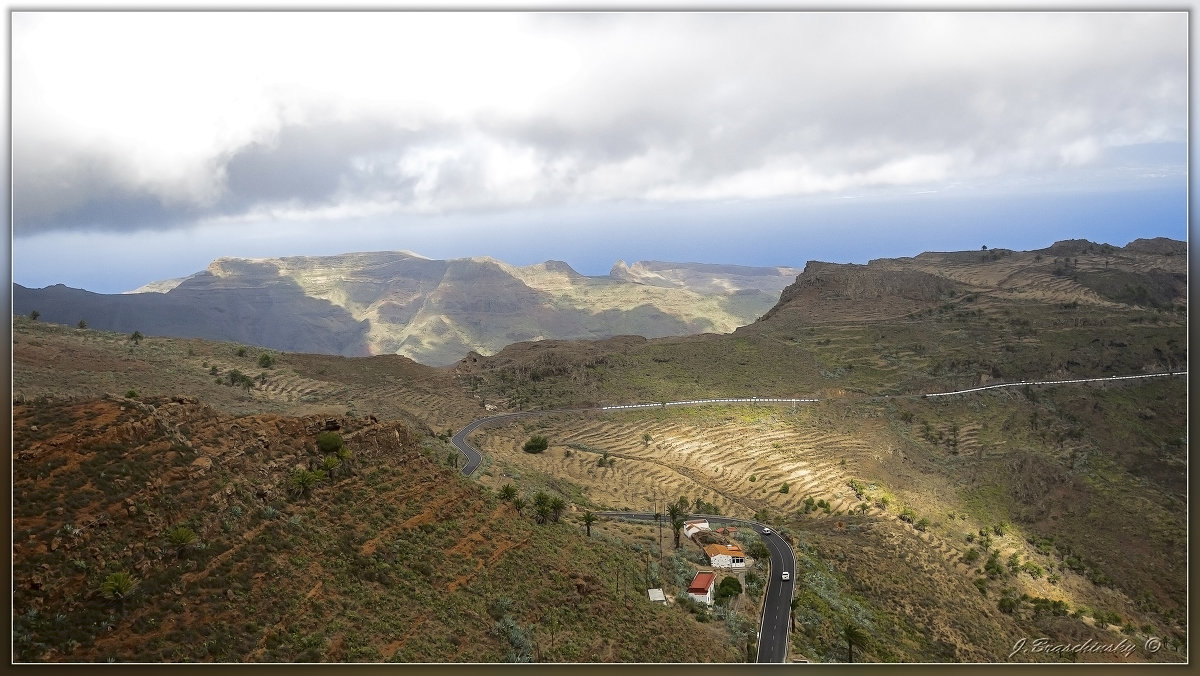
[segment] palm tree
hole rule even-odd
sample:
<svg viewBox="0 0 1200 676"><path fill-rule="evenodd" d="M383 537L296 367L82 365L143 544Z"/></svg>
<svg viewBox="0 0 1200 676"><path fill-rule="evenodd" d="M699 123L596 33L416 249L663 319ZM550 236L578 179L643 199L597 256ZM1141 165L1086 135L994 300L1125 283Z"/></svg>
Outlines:
<svg viewBox="0 0 1200 676"><path fill-rule="evenodd" d="M303 469L298 469L291 476L289 482L289 491L293 496L309 498L311 494L313 487L325 478L325 472L320 470L314 471Z"/></svg>
<svg viewBox="0 0 1200 676"><path fill-rule="evenodd" d="M100 593L107 599L121 603L133 593L138 588L139 584L138 580L134 578L125 570L109 574L100 586Z"/></svg>
<svg viewBox="0 0 1200 676"><path fill-rule="evenodd" d="M679 503L673 503L668 506L668 513L674 533L674 544L677 550L680 545L680 536L681 530L684 524L684 510Z"/></svg>
<svg viewBox="0 0 1200 676"><path fill-rule="evenodd" d="M194 545L197 539L197 534L190 528L183 525L179 525L167 531L167 539L170 545L176 548L178 556L182 557L185 553L186 549Z"/></svg>
<svg viewBox="0 0 1200 676"><path fill-rule="evenodd" d="M517 496L512 500L512 504L520 517L524 508L528 506L528 502L524 498Z"/></svg>
<svg viewBox="0 0 1200 676"><path fill-rule="evenodd" d="M332 484L335 474L340 467L342 461L334 455L326 455L323 459L320 465L320 469L325 472L327 477Z"/></svg>
<svg viewBox="0 0 1200 676"><path fill-rule="evenodd" d="M797 596L792 598L790 605L791 630L795 632L795 615L801 601L801 597Z"/></svg>
<svg viewBox="0 0 1200 676"><path fill-rule="evenodd" d="M354 474L354 456L347 446L341 444L335 452L336 457L341 461L340 470L343 474Z"/></svg>
<svg viewBox="0 0 1200 676"><path fill-rule="evenodd" d="M512 483L507 483L499 490L499 496L502 501L506 502L510 501L517 496L517 489Z"/></svg>
<svg viewBox="0 0 1200 676"><path fill-rule="evenodd" d="M533 499L532 505L535 511L535 518L539 524L545 523L549 518L552 512L551 503L551 499L549 495L543 491L538 491L535 495Z"/></svg>
<svg viewBox="0 0 1200 676"><path fill-rule="evenodd" d="M566 503L561 497L555 496L550 500L549 505L552 515L553 521L558 522L562 513L566 507Z"/></svg>
<svg viewBox="0 0 1200 676"><path fill-rule="evenodd" d="M590 533L591 525L597 521L596 517L591 511L587 511L583 516L583 521L585 525L587 532L587 536L590 537Z"/></svg>
<svg viewBox="0 0 1200 676"><path fill-rule="evenodd" d="M847 642L848 646L848 662L853 663L853 648L856 643L861 647L867 641L867 636L856 626L847 624L843 630L843 636Z"/></svg>

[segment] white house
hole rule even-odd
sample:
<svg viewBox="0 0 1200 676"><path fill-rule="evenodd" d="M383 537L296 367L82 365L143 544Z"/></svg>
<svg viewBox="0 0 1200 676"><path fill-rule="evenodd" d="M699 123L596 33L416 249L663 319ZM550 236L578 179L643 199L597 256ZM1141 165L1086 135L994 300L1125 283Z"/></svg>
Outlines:
<svg viewBox="0 0 1200 676"><path fill-rule="evenodd" d="M683 531L686 537L693 539L694 535L699 532L711 530L709 524L706 519L699 519L697 520L689 520L684 523Z"/></svg>
<svg viewBox="0 0 1200 676"><path fill-rule="evenodd" d="M648 589L648 595L651 602L667 605L667 602L664 591L660 588L655 588L653 589Z"/></svg>
<svg viewBox="0 0 1200 676"><path fill-rule="evenodd" d="M712 596L715 584L715 573L712 571L700 571L695 576L688 589L689 596L695 601L704 603L710 606L714 603Z"/></svg>
<svg viewBox="0 0 1200 676"><path fill-rule="evenodd" d="M723 545L719 544L712 544L704 547L704 550L709 559L710 563L713 567L720 568L741 569L745 568L745 554L738 544Z"/></svg>

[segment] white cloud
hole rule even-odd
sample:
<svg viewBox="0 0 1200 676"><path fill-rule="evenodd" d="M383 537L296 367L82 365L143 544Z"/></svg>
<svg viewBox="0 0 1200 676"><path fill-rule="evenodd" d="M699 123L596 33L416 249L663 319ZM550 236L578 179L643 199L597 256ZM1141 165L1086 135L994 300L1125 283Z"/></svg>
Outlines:
<svg viewBox="0 0 1200 676"><path fill-rule="evenodd" d="M1065 172L1103 162L1107 149L1137 143L1184 141L1186 132L1187 18L1186 13L886 13L676 14L362 13L15 13L13 17L13 184L16 233L90 225L118 228L273 213L324 218L388 211L432 212L618 200L738 199L920 185L1037 171Z"/></svg>

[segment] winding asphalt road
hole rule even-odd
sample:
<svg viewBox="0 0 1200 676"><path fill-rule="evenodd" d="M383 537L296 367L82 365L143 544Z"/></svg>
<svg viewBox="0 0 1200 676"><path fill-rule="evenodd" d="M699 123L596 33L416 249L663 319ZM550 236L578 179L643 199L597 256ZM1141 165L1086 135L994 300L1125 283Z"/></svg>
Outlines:
<svg viewBox="0 0 1200 676"><path fill-rule="evenodd" d="M797 574L794 552L785 540L773 533L761 536L770 553L770 570L764 590L765 601L760 623L756 663L781 663L787 660L790 626L790 606ZM751 525L760 535L767 526L758 522L730 517L700 514L690 514L687 519L705 518L712 524ZM594 513L602 517L654 521L654 515L647 512L606 511ZM782 580L782 571L788 571L790 579L786 581Z"/></svg>
<svg viewBox="0 0 1200 676"><path fill-rule="evenodd" d="M794 550L775 533L762 537L770 552L770 572L765 591L764 609L760 622L757 663L781 663L787 659L790 622L790 606L797 574ZM778 404L814 403L818 399L751 398L731 398L609 406L587 409L568 409L507 413L490 416L473 421L453 436L451 442L468 461L461 471L466 476L471 477L482 464L483 456L466 438L481 426L519 417L560 413L577 413L589 411L610 411L642 408L739 403ZM1149 374L1055 381L1041 381L1006 383L971 389L911 396L922 397L936 397L966 394L994 388L1039 385L1069 384L1186 375L1185 371L1165 374ZM712 523L752 524L761 534L766 525L752 521L716 516L692 515L688 518L706 517ZM598 516L621 518L653 520L654 514L639 512L597 512ZM783 570L791 573L788 581L781 580Z"/></svg>

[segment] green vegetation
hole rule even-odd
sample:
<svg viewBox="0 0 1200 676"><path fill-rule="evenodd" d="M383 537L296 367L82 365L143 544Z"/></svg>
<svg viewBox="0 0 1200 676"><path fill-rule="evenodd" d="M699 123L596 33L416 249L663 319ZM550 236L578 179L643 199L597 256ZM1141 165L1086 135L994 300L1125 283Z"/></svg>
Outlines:
<svg viewBox="0 0 1200 676"><path fill-rule="evenodd" d="M317 449L319 453L324 455L335 454L345 447L342 436L338 433L334 431L327 430L318 433L316 437Z"/></svg>
<svg viewBox="0 0 1200 676"><path fill-rule="evenodd" d="M139 586L139 581L126 571L118 571L108 575L101 584L99 590L102 596L107 599L117 601L123 601L133 595Z"/></svg>
<svg viewBox="0 0 1200 676"><path fill-rule="evenodd" d="M326 472L319 470L295 469L288 481L288 494L294 497L301 497L309 499L315 486L326 478Z"/></svg>
<svg viewBox="0 0 1200 676"><path fill-rule="evenodd" d="M534 435L527 440L523 446L523 450L527 453L535 454L544 452L549 447L549 441L546 436Z"/></svg>
<svg viewBox="0 0 1200 676"><path fill-rule="evenodd" d="M714 592L714 602L719 604L726 603L731 599L741 594L743 590L741 584L736 577L730 576L724 578L717 586Z"/></svg>
<svg viewBox="0 0 1200 676"><path fill-rule="evenodd" d="M188 549L195 548L198 544L198 537L194 530L184 525L179 525L168 530L166 534L166 538L169 546L175 549L177 556L183 557Z"/></svg>

